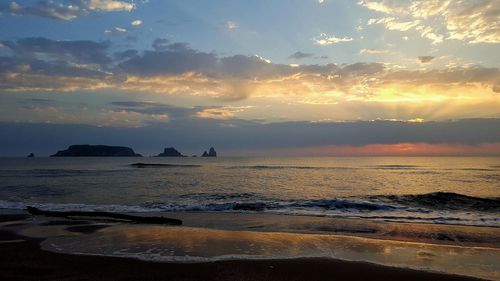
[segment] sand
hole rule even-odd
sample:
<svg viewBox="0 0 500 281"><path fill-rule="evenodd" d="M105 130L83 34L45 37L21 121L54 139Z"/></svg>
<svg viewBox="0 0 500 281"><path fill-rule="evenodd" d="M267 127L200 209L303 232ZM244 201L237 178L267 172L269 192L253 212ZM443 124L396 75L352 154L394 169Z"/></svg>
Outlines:
<svg viewBox="0 0 500 281"><path fill-rule="evenodd" d="M204 280L208 281L213 280L320 280L404 280L408 281L415 280L478 280L478 279L405 269L387 267L364 263L315 258L305 259L244 261L246 260L188 264L146 262L127 258L88 256L60 254L40 250L39 244L40 240L24 238L24 242L0 243L0 279L5 281L12 280ZM0 236L0 241L15 241L22 238L10 232L1 231Z"/></svg>
<svg viewBox="0 0 500 281"><path fill-rule="evenodd" d="M347 280L406 280L481 280L469 277L378 265L370 263L345 261L331 258L310 258L247 260L243 259L194 263L153 262L129 258L79 255L50 252L41 249L40 244L49 241L44 238L51 235L56 242L62 234L64 239L79 238L90 238L115 232L134 234L150 232L159 227L149 225L137 226L119 225L103 223L91 223L54 220L45 221L10 215L10 217L0 216L0 222L4 222L0 229L0 280ZM290 233L271 234L263 233L255 233L247 237L264 237L268 235L274 239L289 239L296 234ZM35 224L39 226L30 229L31 238L17 234L14 230L24 228L23 224ZM239 237L236 232L206 229L206 233L213 233ZM176 229L189 232L190 227ZM204 228L193 228L198 232ZM41 238L33 238L35 233ZM60 228L67 228L63 233ZM160 231L170 231L168 228Z"/></svg>

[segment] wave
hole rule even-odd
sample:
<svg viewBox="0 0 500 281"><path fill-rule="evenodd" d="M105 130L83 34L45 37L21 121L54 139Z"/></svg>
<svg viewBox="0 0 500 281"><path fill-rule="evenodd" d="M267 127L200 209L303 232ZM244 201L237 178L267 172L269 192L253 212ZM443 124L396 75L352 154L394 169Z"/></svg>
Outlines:
<svg viewBox="0 0 500 281"><path fill-rule="evenodd" d="M154 209L160 209L164 211L209 211L213 212L224 211L252 211L256 212L269 211L289 211L298 210L319 211L336 210L356 212L362 212L382 210L393 210L398 208L384 204L378 204L366 202L358 202L340 199L324 200L320 199L318 200L281 201L259 201L237 202L228 202L197 204L176 204L154 203L149 203L147 206Z"/></svg>
<svg viewBox="0 0 500 281"><path fill-rule="evenodd" d="M53 209L66 209L112 211L138 212L153 211L265 211L274 210L291 211L295 210L318 211L326 211L333 210L345 212L359 212L363 213L382 211L402 211L410 213L430 213L434 211L493 212L500 212L500 198L487 198L475 197L449 192L435 192L435 193L412 195L382 195L366 196L364 200L360 198L311 199L285 200L261 197L253 193L236 193L232 194L218 193L211 194L201 193L183 194L172 202L146 202L136 206L118 205L114 204L106 205L32 203L34 207L43 206ZM22 209L30 203L15 202L0 200L0 208L7 208Z"/></svg>
<svg viewBox="0 0 500 281"><path fill-rule="evenodd" d="M483 172L495 171L495 169L485 168L464 168L460 170L465 171L476 171L480 172L485 171Z"/></svg>
<svg viewBox="0 0 500 281"><path fill-rule="evenodd" d="M104 205L58 203L39 203L13 202L0 200L0 209L23 210L29 205L43 210L58 211L98 211L120 213L176 212L210 212L263 213L320 217L327 217L345 219L359 219L378 220L398 222L410 222L483 226L500 227L500 219L497 214L486 214L455 212L442 212L408 209L389 205L347 201L343 200L309 200L297 202L244 202L197 204L181 204L157 203L143 204L139 206L114 204Z"/></svg>
<svg viewBox="0 0 500 281"><path fill-rule="evenodd" d="M116 205L117 204L103 205L81 204L47 203L35 203L15 202L0 200L0 209L25 209L27 205L33 206L38 208L52 210L102 211L119 212L142 212L175 211L209 211L213 212L224 211L254 211L258 212L276 210L288 211L297 210L341 210L347 212L362 212L382 210L393 210L397 208L384 204L378 204L366 202L358 202L341 199L326 200L320 199L318 200L280 201L263 200L257 201L239 201L200 204L200 202L209 200L196 200L190 204L159 202L145 203L138 206ZM223 198L227 199L245 199L237 196L231 196ZM219 196L214 196L210 198L215 200Z"/></svg>
<svg viewBox="0 0 500 281"><path fill-rule="evenodd" d="M121 213L138 212L155 212L163 211L160 209L155 209L144 207L139 206L121 205L117 204L99 205L88 204L70 203L47 203L25 202L0 200L0 209L21 210L25 210L29 206L35 207L43 210L56 211L92 211L115 212Z"/></svg>
<svg viewBox="0 0 500 281"><path fill-rule="evenodd" d="M476 197L450 192L434 192L434 193L411 195L388 195L370 196L369 199L377 201L388 202L392 202L407 206L418 207L422 207L435 210L479 211L500 212L500 198L488 198Z"/></svg>
<svg viewBox="0 0 500 281"><path fill-rule="evenodd" d="M39 178L57 178L61 177L86 176L94 177L95 176L113 174L117 174L125 172L125 170L101 170L79 169L33 169L29 170L0 170L0 178L24 177Z"/></svg>
<svg viewBox="0 0 500 281"><path fill-rule="evenodd" d="M252 166L232 166L227 168L230 169L242 169L263 170L282 170L287 169L308 170L346 170L355 169L357 168L345 167L340 167L318 166L304 166L282 165L254 165Z"/></svg>
<svg viewBox="0 0 500 281"><path fill-rule="evenodd" d="M309 170L346 170L361 169L364 167L343 167L321 166L304 166L282 165L255 165L251 166L233 166L227 168L234 169L244 169L267 170L277 170L288 169ZM376 165L374 166L367 166L363 168L373 169L392 170L409 170L422 168L420 166L410 165Z"/></svg>
<svg viewBox="0 0 500 281"><path fill-rule="evenodd" d="M132 163L134 164L130 164L130 166L138 168L193 168L202 167L202 165L190 164L173 164L155 163Z"/></svg>
<svg viewBox="0 0 500 281"><path fill-rule="evenodd" d="M427 194L409 195L383 195L326 199L313 199L285 200L274 198L261 197L253 193L236 193L232 194L216 193L212 194L200 193L185 194L177 197L171 201L139 203L135 205L108 204L104 205L53 203L16 202L0 200L0 209L25 209L27 205L46 210L59 211L98 211L132 213L137 212L229 212L252 213L268 213L313 216L323 216L343 218L354 218L397 221L430 222L434 223L500 226L500 198L487 198L475 197L449 192L436 192Z"/></svg>
<svg viewBox="0 0 500 281"><path fill-rule="evenodd" d="M415 169L420 168L420 166L412 165L376 165L367 167L375 169L392 170L398 170Z"/></svg>

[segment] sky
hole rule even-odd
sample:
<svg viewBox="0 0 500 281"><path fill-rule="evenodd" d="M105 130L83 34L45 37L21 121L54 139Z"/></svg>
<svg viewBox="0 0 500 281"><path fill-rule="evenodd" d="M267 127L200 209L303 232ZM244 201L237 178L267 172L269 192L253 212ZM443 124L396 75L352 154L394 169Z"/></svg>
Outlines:
<svg viewBox="0 0 500 281"><path fill-rule="evenodd" d="M500 2L496 0L257 0L253 1L85 0L7 0L0 2L0 147L0 156L16 156L31 153L48 155L71 144L86 143L130 146L146 155L162 152L163 147L174 146L186 154L198 154L214 145L222 155L500 155Z"/></svg>

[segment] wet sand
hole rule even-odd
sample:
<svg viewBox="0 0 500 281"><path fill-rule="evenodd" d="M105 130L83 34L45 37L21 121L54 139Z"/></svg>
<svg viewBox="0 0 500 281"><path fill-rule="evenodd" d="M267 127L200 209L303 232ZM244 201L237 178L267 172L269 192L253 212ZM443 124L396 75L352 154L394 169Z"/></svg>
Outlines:
<svg viewBox="0 0 500 281"><path fill-rule="evenodd" d="M0 280L12 280L207 280L288 280L346 280L404 280L408 281L417 280L438 280L442 281L453 280L480 280L473 278L382 266L359 262L350 262L331 259L311 258L283 260L242 260L187 264L146 262L128 258L74 255L54 253L41 250L39 246L40 239L28 239L9 232L0 231Z"/></svg>
<svg viewBox="0 0 500 281"><path fill-rule="evenodd" d="M488 227L472 227L461 225L454 225L392 222L385 220L341 219L328 217L299 216L268 214L228 213L188 212L174 212L167 215L171 217L182 220L184 226L228 230L269 231L300 233L334 234L370 238L412 242L433 243L452 245L488 247L500 248L500 228ZM160 213L149 213L154 216L163 215Z"/></svg>
<svg viewBox="0 0 500 281"><path fill-rule="evenodd" d="M178 214L174 217L185 219L186 227L165 227L149 225L135 225L107 222L51 219L18 215L0 216L0 280L481 280L469 277L378 265L366 262L345 261L332 258L292 258L296 252L330 246L338 255L344 247L359 257L368 254L387 254L391 258L397 257L398 253L409 260L420 259L429 264L439 263L442 254L449 254L451 266L461 258L466 270L475 271L475 262L496 263L498 255L495 249L488 256L471 246L462 247L459 242L445 239L442 246L403 241L411 239L411 235L403 235L401 241L385 240L359 237L365 235L372 236L381 234L380 230L393 224L353 221L336 223L318 218L300 218L284 216L264 217L267 225L263 226L262 216L223 215L218 217L211 214ZM76 255L67 253L85 252L98 254L103 245L105 253L114 247L120 250L126 244L133 251L142 252L152 246L176 247L176 251L196 255L221 255L226 252L251 250L258 254L262 246L274 253L282 250L287 259L233 259L192 263L154 262L122 257L108 257L97 255ZM434 231L450 233L456 232L459 237L474 237L472 244L497 246L498 233L496 229L484 228L425 226L414 225L418 233L430 233ZM326 225L345 232L351 228L350 236L315 234L301 234L298 228L303 228L304 224L308 227L320 225L320 231ZM396 224L389 232L399 229L414 233L407 227ZM61 248L50 251L42 250L40 243L47 249L54 245ZM284 230L288 228L288 232L267 232L272 228ZM267 231L242 231L259 225L258 229ZM374 228L375 232L356 231ZM430 239L428 234L422 239ZM220 228L234 229L228 231ZM496 280L498 276L490 279Z"/></svg>

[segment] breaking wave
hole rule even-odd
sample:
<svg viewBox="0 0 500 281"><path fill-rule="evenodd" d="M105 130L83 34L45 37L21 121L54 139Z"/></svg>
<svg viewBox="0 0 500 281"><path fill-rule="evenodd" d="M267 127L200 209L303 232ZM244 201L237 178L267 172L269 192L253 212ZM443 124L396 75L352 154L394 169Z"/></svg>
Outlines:
<svg viewBox="0 0 500 281"><path fill-rule="evenodd" d="M489 198L475 197L449 192L436 192L434 193L411 195L392 195L370 196L369 199L381 202L391 202L407 206L416 207L420 207L437 210L448 210L471 211L496 212L500 212L500 198Z"/></svg>

